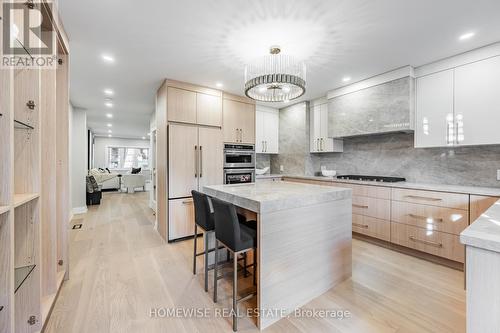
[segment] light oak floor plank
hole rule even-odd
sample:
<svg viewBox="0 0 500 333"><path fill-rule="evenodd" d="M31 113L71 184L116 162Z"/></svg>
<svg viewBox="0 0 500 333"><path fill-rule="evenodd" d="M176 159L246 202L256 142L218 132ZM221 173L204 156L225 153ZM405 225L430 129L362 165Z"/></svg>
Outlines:
<svg viewBox="0 0 500 333"><path fill-rule="evenodd" d="M83 223L82 230L70 230L70 279L64 283L45 331L51 333L90 332L232 332L230 318L150 318L150 308L182 307L187 308L207 308L211 314L223 308L230 308L232 286L229 280L220 281L219 304L212 303L212 276L209 280L210 289L208 294L203 291L203 258L198 257L198 275L192 275L192 240L166 245L153 229L154 217L148 206L148 193L104 193L101 205L89 207L88 213L74 218L72 223ZM340 332L465 332L465 292L463 288L463 273L458 271L358 240L353 240L353 277L305 306L310 309L334 309L350 311L352 317L341 320L330 318L289 318L281 320L264 331L273 333ZM257 332L255 318L240 319L239 332ZM239 282L241 289L251 289L251 277ZM255 306L255 300L249 300L241 308ZM200 238L198 251L202 250L203 243Z"/></svg>

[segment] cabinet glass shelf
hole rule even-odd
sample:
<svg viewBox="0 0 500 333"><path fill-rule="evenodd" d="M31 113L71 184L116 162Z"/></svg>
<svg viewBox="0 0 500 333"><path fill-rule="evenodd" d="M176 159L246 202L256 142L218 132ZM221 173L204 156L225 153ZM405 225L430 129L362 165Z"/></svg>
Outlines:
<svg viewBox="0 0 500 333"><path fill-rule="evenodd" d="M36 266L37 265L27 265L29 266L18 267L20 268L15 268L15 294L21 286L26 280L33 271Z"/></svg>

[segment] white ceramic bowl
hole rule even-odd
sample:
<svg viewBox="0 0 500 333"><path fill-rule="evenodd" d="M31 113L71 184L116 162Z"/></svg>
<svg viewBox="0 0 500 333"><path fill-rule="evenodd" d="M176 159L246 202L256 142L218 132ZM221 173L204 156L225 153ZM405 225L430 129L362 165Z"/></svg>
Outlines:
<svg viewBox="0 0 500 333"><path fill-rule="evenodd" d="M326 177L332 177L336 176L337 172L334 170L329 170L323 169L325 170L321 170L322 175Z"/></svg>
<svg viewBox="0 0 500 333"><path fill-rule="evenodd" d="M260 169L256 168L256 174L259 175L264 175L269 169L269 167L264 167L266 168Z"/></svg>

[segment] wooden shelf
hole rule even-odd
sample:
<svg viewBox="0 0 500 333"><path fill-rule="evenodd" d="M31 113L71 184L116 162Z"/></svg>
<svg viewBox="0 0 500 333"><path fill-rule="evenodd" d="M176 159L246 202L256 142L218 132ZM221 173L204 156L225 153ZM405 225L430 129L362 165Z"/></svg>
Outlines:
<svg viewBox="0 0 500 333"><path fill-rule="evenodd" d="M37 193L27 193L23 194L14 194L13 207L15 208L27 203L39 197L39 194Z"/></svg>
<svg viewBox="0 0 500 333"><path fill-rule="evenodd" d="M9 211L10 210L10 206L0 206L0 214L3 214Z"/></svg>
<svg viewBox="0 0 500 333"><path fill-rule="evenodd" d="M57 272L57 282L56 280L57 285L56 292L52 294L44 296L41 301L41 308L42 322L45 323L45 322L52 310L58 295L59 291L61 290L61 286L63 282L66 271L64 269L63 271Z"/></svg>

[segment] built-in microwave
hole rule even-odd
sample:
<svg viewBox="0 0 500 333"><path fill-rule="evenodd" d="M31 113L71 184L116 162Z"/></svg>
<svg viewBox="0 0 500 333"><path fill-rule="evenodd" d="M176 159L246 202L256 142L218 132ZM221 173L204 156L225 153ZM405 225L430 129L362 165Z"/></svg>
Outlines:
<svg viewBox="0 0 500 333"><path fill-rule="evenodd" d="M236 169L224 169L224 184L234 184L249 183L253 183L255 180L255 169L250 169L238 168Z"/></svg>
<svg viewBox="0 0 500 333"><path fill-rule="evenodd" d="M255 149L254 145L232 144L224 144L224 168L255 168Z"/></svg>

